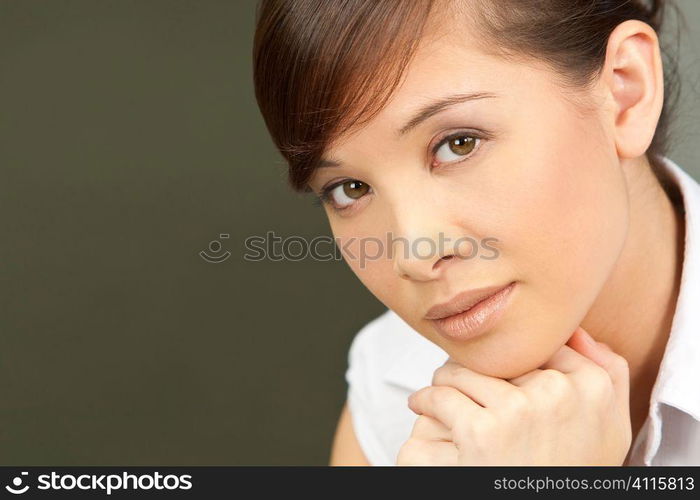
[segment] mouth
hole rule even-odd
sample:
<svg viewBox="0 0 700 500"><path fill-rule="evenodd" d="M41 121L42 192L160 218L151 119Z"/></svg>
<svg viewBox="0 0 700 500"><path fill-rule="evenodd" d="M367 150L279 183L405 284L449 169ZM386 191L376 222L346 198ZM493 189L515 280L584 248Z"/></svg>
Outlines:
<svg viewBox="0 0 700 500"><path fill-rule="evenodd" d="M516 282L512 282L505 286L490 287L462 292L449 301L432 307L425 315L425 319L429 320L438 333L449 340L463 341L477 336L485 332L494 325L503 313L508 305L512 290L515 288Z"/></svg>

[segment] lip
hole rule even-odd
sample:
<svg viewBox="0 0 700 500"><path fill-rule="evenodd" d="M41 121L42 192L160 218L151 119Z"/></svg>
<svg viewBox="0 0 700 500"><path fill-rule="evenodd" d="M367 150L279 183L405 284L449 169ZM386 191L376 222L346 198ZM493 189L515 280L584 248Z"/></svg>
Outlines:
<svg viewBox="0 0 700 500"><path fill-rule="evenodd" d="M464 340L475 337L489 329L500 317L504 311L516 282L512 282L505 286L488 287L462 292L449 301L432 307L424 317L429 320L440 334L449 340Z"/></svg>

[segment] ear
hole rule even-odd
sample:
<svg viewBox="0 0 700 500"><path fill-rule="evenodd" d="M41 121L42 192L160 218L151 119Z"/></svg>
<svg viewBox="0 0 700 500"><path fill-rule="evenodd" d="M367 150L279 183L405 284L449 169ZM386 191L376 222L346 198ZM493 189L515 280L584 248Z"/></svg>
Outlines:
<svg viewBox="0 0 700 500"><path fill-rule="evenodd" d="M618 25L609 37L604 68L601 76L607 92L613 103L611 119L614 123L615 139L618 157L630 159L638 157L646 153L654 136L663 105L664 97L664 83L662 62L657 33L648 24L635 20L629 20Z"/></svg>

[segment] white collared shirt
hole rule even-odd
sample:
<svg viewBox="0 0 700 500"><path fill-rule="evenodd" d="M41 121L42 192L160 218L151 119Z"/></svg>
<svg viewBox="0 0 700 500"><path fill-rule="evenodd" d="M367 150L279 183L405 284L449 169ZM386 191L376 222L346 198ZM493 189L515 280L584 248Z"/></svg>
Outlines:
<svg viewBox="0 0 700 500"><path fill-rule="evenodd" d="M700 465L700 185L674 162L663 157L663 164L680 190L685 210L685 250L679 294L670 334L651 395L649 414L633 443L629 465ZM353 340L348 355L349 365L345 375L348 386L347 398L357 439L371 465L395 465L399 448L410 436L416 416L407 406L408 395L431 384L433 372L448 359L448 354L418 333L390 309L361 328Z"/></svg>

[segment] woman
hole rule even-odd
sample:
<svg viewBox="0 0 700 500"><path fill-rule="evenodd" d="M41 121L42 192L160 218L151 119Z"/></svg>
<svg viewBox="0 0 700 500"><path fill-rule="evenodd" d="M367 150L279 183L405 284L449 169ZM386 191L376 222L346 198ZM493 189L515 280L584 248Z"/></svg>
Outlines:
<svg viewBox="0 0 700 500"><path fill-rule="evenodd" d="M634 0L461 0L377 1L263 0L259 7L254 54L256 97L271 136L288 162L291 187L319 196L348 266L389 311L359 332L351 346L348 401L339 420L331 464L623 465L647 463L700 463L700 399L690 387L700 374L699 319L688 304L695 299L695 247L685 242L700 239L700 186L665 156L674 71L666 64L666 83L658 36L665 2Z"/></svg>

